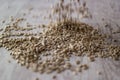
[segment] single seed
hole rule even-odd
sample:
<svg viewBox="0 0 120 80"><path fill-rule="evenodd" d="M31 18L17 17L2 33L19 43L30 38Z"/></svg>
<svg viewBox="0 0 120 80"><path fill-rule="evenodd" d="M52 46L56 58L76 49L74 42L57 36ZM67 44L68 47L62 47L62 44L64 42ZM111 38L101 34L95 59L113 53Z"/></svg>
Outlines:
<svg viewBox="0 0 120 80"><path fill-rule="evenodd" d="M77 67L76 70L78 72L82 72L82 71L81 67Z"/></svg>
<svg viewBox="0 0 120 80"><path fill-rule="evenodd" d="M79 60L77 61L76 62L77 65L81 63L80 62Z"/></svg>
<svg viewBox="0 0 120 80"><path fill-rule="evenodd" d="M97 71L97 74L99 75L103 74L99 71Z"/></svg>
<svg viewBox="0 0 120 80"><path fill-rule="evenodd" d="M87 64L84 64L82 68L85 70L87 70L89 68Z"/></svg>
<svg viewBox="0 0 120 80"><path fill-rule="evenodd" d="M56 79L57 78L55 74L53 77L53 79Z"/></svg>
<svg viewBox="0 0 120 80"><path fill-rule="evenodd" d="M37 80L39 80L39 78L34 79Z"/></svg>
<svg viewBox="0 0 120 80"><path fill-rule="evenodd" d="M2 29L0 29L0 32L4 30Z"/></svg>
<svg viewBox="0 0 120 80"><path fill-rule="evenodd" d="M5 20L3 20L2 23L5 23Z"/></svg>
<svg viewBox="0 0 120 80"><path fill-rule="evenodd" d="M89 58L91 62L95 61L95 58L92 56L89 57Z"/></svg>
<svg viewBox="0 0 120 80"><path fill-rule="evenodd" d="M9 61L8 59L8 63L11 63L10 59Z"/></svg>

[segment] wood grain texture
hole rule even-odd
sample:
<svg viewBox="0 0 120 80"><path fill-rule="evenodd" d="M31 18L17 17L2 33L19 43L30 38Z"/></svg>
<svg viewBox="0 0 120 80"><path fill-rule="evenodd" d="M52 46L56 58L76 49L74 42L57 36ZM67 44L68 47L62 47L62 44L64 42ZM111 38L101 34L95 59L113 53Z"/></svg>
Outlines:
<svg viewBox="0 0 120 80"><path fill-rule="evenodd" d="M35 80L37 77L41 79L39 80L53 80L52 77L52 76L56 74L57 76L58 77L54 80L120 80L120 61L114 61L111 59L102 59L98 58L95 62L91 62L85 57L80 58L78 57L72 57L71 61L73 62L77 59L81 59L82 63L86 63L90 66L89 70L84 71L81 73L77 75L69 71L66 71L60 74L53 73L48 75L49 74L43 74L35 73L30 70L28 70L24 67L22 67L16 63L16 61L11 58L8 51L3 48L0 48L0 80ZM50 8L51 4L53 4L58 0L0 0L0 28L3 28L9 22L9 18L10 16L19 17L24 17L28 19L28 23L29 22L33 24L45 24L49 21L43 19L43 16L45 16L50 12ZM120 45L120 33L116 34L111 34L114 32L118 30L120 30L120 0L84 0L82 1L86 1L90 11L92 13L93 17L92 19L84 19L81 21L88 23L88 24L100 29L102 33L106 33L110 35L111 35L110 43ZM113 30L104 26L108 23ZM114 43L111 41L115 39L119 40L118 41L117 43ZM5 20L7 21L3 24L2 21ZM12 63L8 63L8 60L12 61L10 62ZM29 10L30 8L34 8L30 11ZM26 13L26 16L23 16L24 13ZM101 73L99 76L98 72L102 72ZM38 16L33 16L36 15ZM104 17L104 21L103 19Z"/></svg>

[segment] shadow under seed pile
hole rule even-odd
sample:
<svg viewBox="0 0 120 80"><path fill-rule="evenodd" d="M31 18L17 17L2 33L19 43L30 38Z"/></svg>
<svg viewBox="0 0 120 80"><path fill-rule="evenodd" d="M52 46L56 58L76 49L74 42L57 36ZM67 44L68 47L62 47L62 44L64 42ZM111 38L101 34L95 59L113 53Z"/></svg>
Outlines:
<svg viewBox="0 0 120 80"><path fill-rule="evenodd" d="M46 26L47 28L48 29L44 32L43 32L37 36L33 35L31 36L27 36L27 37L23 34L24 38L10 38L9 39L10 35L5 37L5 34L9 33L10 30L17 30L15 29L20 27L11 26L7 27L7 31L4 31L3 33L4 35L1 35L0 42L1 47L5 47L7 49L11 51L11 54L13 58L17 60L20 64L25 66L28 68L32 68L34 71L42 73L49 73L54 72L54 71L59 73L66 70L76 71L79 72L83 70L84 69L88 69L88 66L85 64L81 64L80 61L75 62L78 64L76 67L72 64L69 61L72 55L77 56L83 56L81 57L88 56L90 59L90 61L94 61L96 57L106 58L110 58L108 57L118 60L120 57L120 46L112 45L108 45L105 39L106 39L105 36L101 35L97 30L90 26L84 23L77 22L73 21L63 21L65 22L60 22L50 25Z"/></svg>

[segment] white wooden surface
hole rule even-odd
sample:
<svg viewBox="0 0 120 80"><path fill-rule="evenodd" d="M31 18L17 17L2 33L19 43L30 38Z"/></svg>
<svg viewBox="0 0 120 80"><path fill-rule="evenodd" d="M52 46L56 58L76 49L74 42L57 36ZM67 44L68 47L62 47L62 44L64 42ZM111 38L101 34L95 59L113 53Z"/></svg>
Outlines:
<svg viewBox="0 0 120 80"><path fill-rule="evenodd" d="M52 73L53 74L41 74L33 72L30 70L28 70L24 67L22 67L15 62L15 60L13 60L9 54L9 52L3 48L0 48L0 80L35 80L37 77L41 80L53 80L52 77L55 74L56 74L57 78L54 80L120 80L120 61L114 61L110 59L96 59L96 61L94 62L90 62L84 57L85 58L80 58L82 62L82 63L86 63L90 66L89 70L84 71L81 73L77 75L76 75L69 71L64 72L60 74ZM58 0L0 0L0 28L2 28L10 21L8 20L10 16L19 17L23 17L23 12L24 13L26 13L26 17L25 15L24 17L28 19L28 22L30 22L33 24L38 24L47 23L47 20L44 20L42 16L47 15L47 14L50 10L49 8L51 4L53 4ZM111 34L111 31L107 28L104 27L106 23L109 23L113 29L112 33L113 32L119 30L120 30L120 26L115 25L117 24L120 25L120 0L86 0L88 6L93 16L94 17L90 20L88 19L84 19L83 22L85 22L96 27L96 28L100 28L104 33ZM120 33L117 34L113 35L112 34L112 38L119 40L117 44L120 45ZM7 21L3 24L2 21L5 20ZM96 74L101 71L101 75ZM75 59L76 58L72 58L73 63ZM29 10L30 8L34 8L30 11ZM8 62L10 59L11 63ZM104 21L102 20L104 17ZM38 16L33 16L36 15Z"/></svg>

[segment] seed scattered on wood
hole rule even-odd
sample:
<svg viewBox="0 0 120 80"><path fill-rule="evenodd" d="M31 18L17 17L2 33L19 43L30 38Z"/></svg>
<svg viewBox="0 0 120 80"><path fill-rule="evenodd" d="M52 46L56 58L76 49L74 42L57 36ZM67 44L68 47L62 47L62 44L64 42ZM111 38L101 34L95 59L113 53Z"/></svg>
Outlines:
<svg viewBox="0 0 120 80"><path fill-rule="evenodd" d="M73 65L69 62L71 55L80 56L88 56L92 62L93 61L94 61L96 57L97 56L101 56L102 58L109 57L109 56L116 60L119 58L120 46L106 45L106 47L103 51L101 48L105 46L102 44L106 44L106 43L101 35L94 29L90 26L86 24L73 21L66 21L64 22L60 22L56 23L50 28L45 32L40 33L38 38L36 35L26 33L26 35L29 35L29 37L27 36L24 38L18 38L14 39L14 38L9 39L14 35L11 35L12 32L8 34L7 31L8 33L11 29L14 31L17 27L12 26L15 28L9 27L8 26L5 33L4 31L2 36L1 34L2 37L4 36L6 38L2 38L0 39L0 43L2 47L4 47L9 50L12 51L11 56L18 61L18 63L22 65L22 66L26 66L26 68L32 68L33 71L43 73L50 73L55 71L59 73L64 71L68 69L72 71L71 69ZM82 66L75 71L79 72L83 70L81 69L88 69L87 63L86 65L82 65L81 64L80 61L76 61L77 66L78 66L80 65ZM52 58L42 61L45 56L46 57L48 57L49 56L53 56ZM18 33L20 34L14 34L17 36L19 35L24 36L23 33ZM89 34L93 35L92 36L91 40L89 40ZM53 55L52 53L48 53L49 51L53 51ZM3 35L8 35L6 37ZM38 66L36 68L35 64L36 65ZM44 57L40 57L43 55ZM34 63L35 65L31 65ZM45 27L49 27L49 24L48 26ZM70 26L72 27L67 27ZM106 48L106 53L105 51ZM67 63L65 62L68 61ZM114 49L114 53L113 51ZM17 23L16 24L17 26ZM78 29L75 29L76 28ZM106 54L107 53L109 54Z"/></svg>
<svg viewBox="0 0 120 80"><path fill-rule="evenodd" d="M92 62L93 61L94 61L96 57L106 58L110 58L110 57L115 60L119 60L120 58L120 46L109 44L108 43L105 38L104 35L100 34L98 30L94 29L93 27L88 25L89 24L82 23L73 19L71 19L71 15L70 17L66 15L61 14L62 17L59 17L56 23L52 23L48 25L44 25L44 26L41 25L34 27L28 23L27 22L26 27L21 27L19 26L19 22L21 22L25 20L23 18L19 19L20 18L14 19L13 17L12 21L11 19L12 23L8 25L0 36L0 45L1 47L5 47L7 50L11 51L10 55L20 64L23 66L27 66L25 67L33 70L33 71L41 73L41 74L46 73L58 72L59 73L64 71L67 70L78 72L81 72L82 70L86 70L90 67L86 64L81 64L80 61L76 61L76 65L70 63L70 60L72 56L78 56L76 57L84 56L88 56ZM69 5L66 6L68 7L62 6L58 6L55 12L59 14L64 7L68 12ZM38 29L44 27L44 31L39 33L30 33L28 32L34 29ZM80 10L79 12L85 14L84 10ZM86 8L86 3L82 6L84 6L82 9ZM20 32L18 33L14 33L14 31ZM26 33L22 33L23 31L27 31ZM67 14L70 15L69 13Z"/></svg>

